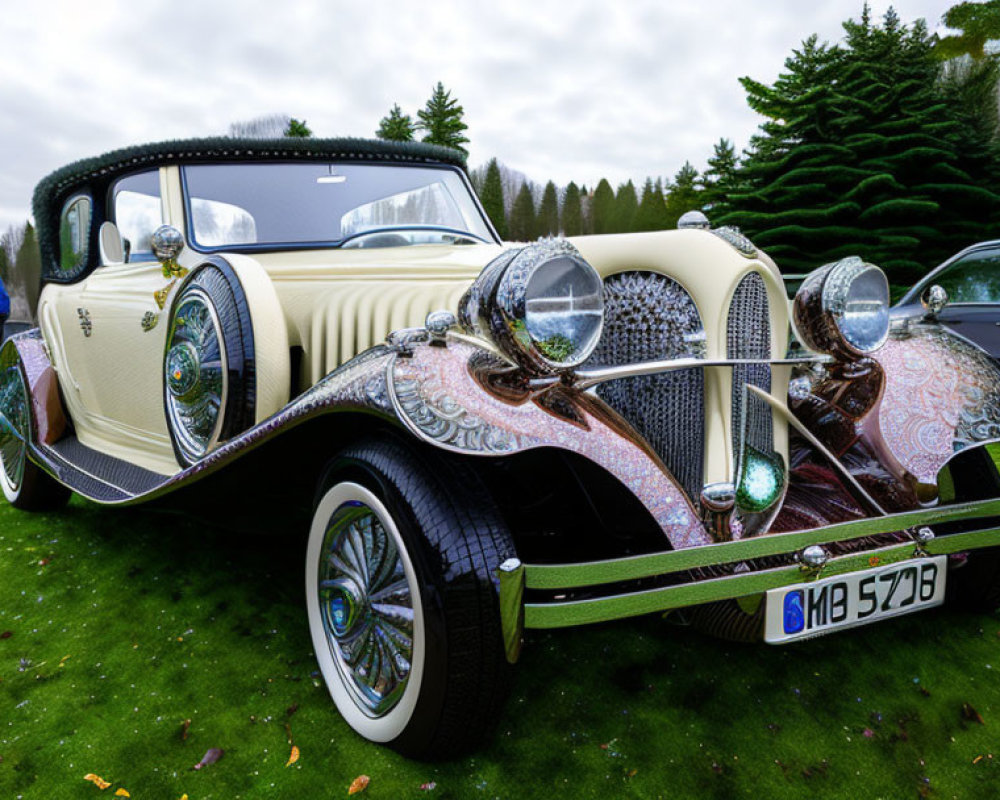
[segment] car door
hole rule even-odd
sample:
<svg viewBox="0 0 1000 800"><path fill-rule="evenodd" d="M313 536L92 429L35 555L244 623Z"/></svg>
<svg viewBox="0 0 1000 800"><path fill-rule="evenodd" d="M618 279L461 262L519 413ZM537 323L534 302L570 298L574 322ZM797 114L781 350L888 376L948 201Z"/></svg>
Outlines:
<svg viewBox="0 0 1000 800"><path fill-rule="evenodd" d="M54 296L64 364L60 365L64 392L80 441L156 471L168 473L177 469L163 410L162 360L167 324L159 324L161 314L154 294L168 284L150 247L150 236L163 220L160 170L151 170L124 177L112 187L108 200L108 216L123 238L124 261L103 263L81 282L61 288Z"/></svg>
<svg viewBox="0 0 1000 800"><path fill-rule="evenodd" d="M938 320L945 326L988 351L994 358L1000 358L1000 246L974 247L936 270L904 298L905 304L897 309L901 315L915 317L924 314L919 302L919 295L930 285L940 285L948 292L949 303L938 315Z"/></svg>

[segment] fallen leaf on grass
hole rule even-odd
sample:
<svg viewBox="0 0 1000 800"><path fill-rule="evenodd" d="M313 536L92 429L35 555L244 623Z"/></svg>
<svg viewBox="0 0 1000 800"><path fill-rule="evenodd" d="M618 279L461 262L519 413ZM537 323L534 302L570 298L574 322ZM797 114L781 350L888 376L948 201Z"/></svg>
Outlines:
<svg viewBox="0 0 1000 800"><path fill-rule="evenodd" d="M972 764L974 765L978 763L983 759L983 755L978 755L972 760Z"/></svg>
<svg viewBox="0 0 1000 800"><path fill-rule="evenodd" d="M965 720L974 721L981 725L985 724L983 717L979 713L970 703L964 703L962 709L962 716Z"/></svg>
<svg viewBox="0 0 1000 800"><path fill-rule="evenodd" d="M370 783L370 776L362 774L355 778L352 782L348 790L348 794L351 795L364 791Z"/></svg>
<svg viewBox="0 0 1000 800"><path fill-rule="evenodd" d="M9 638L13 635L11 631L7 630L0 633L0 640Z"/></svg>
<svg viewBox="0 0 1000 800"><path fill-rule="evenodd" d="M71 658L71 655L67 655L63 657L62 657L59 662L58 667L63 667L68 659Z"/></svg>
<svg viewBox="0 0 1000 800"><path fill-rule="evenodd" d="M290 756L285 766L287 767L292 765L298 761L300 756L300 751L297 746L293 745L291 748Z"/></svg>
<svg viewBox="0 0 1000 800"><path fill-rule="evenodd" d="M205 754L199 763L193 766L193 770L199 770L208 765L215 763L223 756L224 752L221 748L210 748Z"/></svg>
<svg viewBox="0 0 1000 800"><path fill-rule="evenodd" d="M84 779L93 783L100 789L105 790L112 784L94 773L89 773L84 776Z"/></svg>
<svg viewBox="0 0 1000 800"><path fill-rule="evenodd" d="M182 741L187 739L190 726L192 722L191 719L186 719L182 721L181 730L181 737Z"/></svg>
<svg viewBox="0 0 1000 800"><path fill-rule="evenodd" d="M120 788L116 790L115 795L117 797L131 797L130 793L124 788Z"/></svg>
<svg viewBox="0 0 1000 800"><path fill-rule="evenodd" d="M286 716L290 718L292 716L298 711L299 707L297 703L293 703L286 711Z"/></svg>

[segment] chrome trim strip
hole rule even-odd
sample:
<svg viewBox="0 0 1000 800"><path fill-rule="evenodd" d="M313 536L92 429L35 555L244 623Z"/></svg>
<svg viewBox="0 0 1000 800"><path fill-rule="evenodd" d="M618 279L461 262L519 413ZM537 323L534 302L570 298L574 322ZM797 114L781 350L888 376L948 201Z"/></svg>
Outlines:
<svg viewBox="0 0 1000 800"><path fill-rule="evenodd" d="M563 564L525 565L525 586L529 589L563 589L584 587L675 573L708 566L791 553L807 545L844 541L904 530L919 525L930 525L1000 516L1000 498L904 512L878 517L859 519L818 528L762 536L728 542L716 543L683 549L580 564ZM944 536L934 540L949 540L953 536Z"/></svg>
<svg viewBox="0 0 1000 800"><path fill-rule="evenodd" d="M634 364L578 371L566 375L566 379L575 389L584 390L604 382L622 378L647 375L670 371L694 368L747 366L763 364L772 365L793 365L827 363L832 363L833 358L829 356L815 355L794 358L774 359L708 359L686 358L644 362Z"/></svg>

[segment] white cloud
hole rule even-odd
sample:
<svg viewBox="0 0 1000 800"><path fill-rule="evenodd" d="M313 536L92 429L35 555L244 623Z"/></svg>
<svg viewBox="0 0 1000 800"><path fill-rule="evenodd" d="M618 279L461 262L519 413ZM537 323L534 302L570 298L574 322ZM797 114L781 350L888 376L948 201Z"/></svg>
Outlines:
<svg viewBox="0 0 1000 800"><path fill-rule="evenodd" d="M439 79L464 104L473 166L494 155L537 180L594 184L603 175L613 182L674 173L688 159L701 169L713 143L725 135L743 147L759 120L746 106L739 75L772 81L791 49L814 31L830 41L841 38L841 20L860 14L861 0L807 4L786 0L752 4L735 0L707 0L686 4L643 0L615 5L588 0L572 4L543 0L477 4L455 0L420 4L399 0L352 4L289 0L282 2L153 2L37 0L4 10L0 26L0 230L27 217L33 185L47 173L69 161L122 146L161 139L226 133L230 122L278 111L306 120L317 135L370 136L394 101L414 115ZM950 3L902 0L895 4L904 22L925 16L933 29ZM880 17L888 3L878 0L872 13Z"/></svg>

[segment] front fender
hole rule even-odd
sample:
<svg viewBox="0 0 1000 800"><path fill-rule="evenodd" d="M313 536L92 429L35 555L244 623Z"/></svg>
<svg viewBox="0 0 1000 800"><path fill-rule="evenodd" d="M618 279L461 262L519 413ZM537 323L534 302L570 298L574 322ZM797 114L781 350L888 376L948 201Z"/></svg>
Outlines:
<svg viewBox="0 0 1000 800"><path fill-rule="evenodd" d="M939 473L960 451L1000 440L1000 366L986 352L936 324L919 324L895 332L885 345L869 357L852 362L836 362L820 373L810 372L794 380L789 404L793 412L887 511L901 511L937 501L939 494Z"/></svg>
<svg viewBox="0 0 1000 800"><path fill-rule="evenodd" d="M636 431L597 397L559 384L535 391L513 380L508 384L487 382L485 375L499 375L497 358L489 351L458 337L449 337L447 346L416 345L408 355L397 355L391 366L388 384L390 399L399 418L414 435L438 448L476 456L497 456L547 447L569 450L591 460L619 479L640 501L658 523L675 549L708 543L712 541L678 482Z"/></svg>

